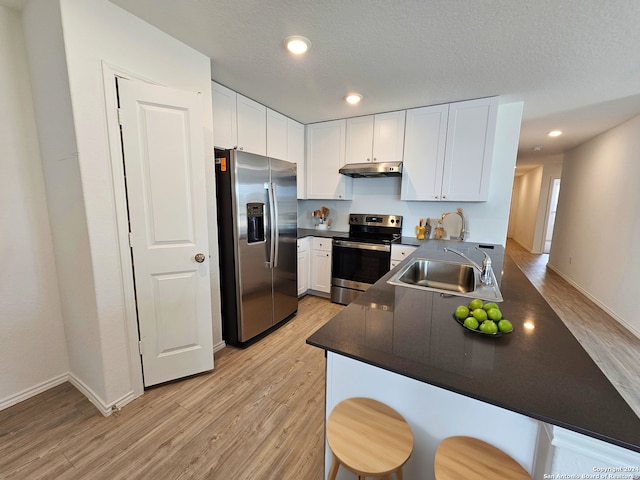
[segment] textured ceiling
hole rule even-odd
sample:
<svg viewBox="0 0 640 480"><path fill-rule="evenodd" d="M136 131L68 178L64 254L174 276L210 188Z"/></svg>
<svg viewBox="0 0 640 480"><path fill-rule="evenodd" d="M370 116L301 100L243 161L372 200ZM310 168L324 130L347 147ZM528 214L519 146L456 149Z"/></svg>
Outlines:
<svg viewBox="0 0 640 480"><path fill-rule="evenodd" d="M640 0L535 0L526 2L506 0L110 0L116 4L210 57L213 79L241 93L304 123L501 94L503 101L524 101L524 114L520 145L520 157L560 153L640 113ZM313 46L304 58L293 58L284 51L283 38L295 34L309 37ZM342 99L352 89L365 96L360 107L349 107ZM566 133L552 140L545 134L556 127ZM536 144L543 147L539 154L531 151Z"/></svg>

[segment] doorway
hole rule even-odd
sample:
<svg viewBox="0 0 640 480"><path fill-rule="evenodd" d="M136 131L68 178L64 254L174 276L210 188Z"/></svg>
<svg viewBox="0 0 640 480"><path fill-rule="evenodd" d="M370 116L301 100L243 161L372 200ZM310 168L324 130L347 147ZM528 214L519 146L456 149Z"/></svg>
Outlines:
<svg viewBox="0 0 640 480"><path fill-rule="evenodd" d="M561 180L558 178L552 178L551 180L549 200L546 218L543 253L549 254L551 247L556 214Z"/></svg>

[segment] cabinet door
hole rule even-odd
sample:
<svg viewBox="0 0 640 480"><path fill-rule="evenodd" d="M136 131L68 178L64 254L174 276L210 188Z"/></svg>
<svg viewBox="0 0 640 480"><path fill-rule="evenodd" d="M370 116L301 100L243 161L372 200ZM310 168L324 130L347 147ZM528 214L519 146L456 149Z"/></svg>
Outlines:
<svg viewBox="0 0 640 480"><path fill-rule="evenodd" d="M444 170L443 175L442 196L445 201L487 201L489 189L489 181L493 151L497 113L498 99L494 97L490 98L454 103L450 105L449 113Z"/></svg>
<svg viewBox="0 0 640 480"><path fill-rule="evenodd" d="M260 155L266 155L266 107L244 96L237 94L237 123L238 149L248 152Z"/></svg>
<svg viewBox="0 0 640 480"><path fill-rule="evenodd" d="M305 187L306 183L305 174L305 132L304 125L289 118L287 120L287 161L297 164L297 199L306 199L306 192Z"/></svg>
<svg viewBox="0 0 640 480"><path fill-rule="evenodd" d="M407 110L406 117L406 129L404 141L404 154L401 193L401 200L410 201L428 201L439 200L441 195L442 181L447 133L448 105L432 106Z"/></svg>
<svg viewBox="0 0 640 480"><path fill-rule="evenodd" d="M298 286L298 296L304 295L310 287L310 252L309 237L298 239L298 253L297 278Z"/></svg>
<svg viewBox="0 0 640 480"><path fill-rule="evenodd" d="M287 117L277 112L267 108L267 122L266 126L267 130L267 137L266 150L268 158L269 157L288 161L287 143L288 143L287 137L288 133Z"/></svg>
<svg viewBox="0 0 640 480"><path fill-rule="evenodd" d="M330 293L331 281L331 252L320 250L312 250L311 255L311 289L321 292Z"/></svg>
<svg viewBox="0 0 640 480"><path fill-rule="evenodd" d="M374 121L374 115L350 118L346 119L346 163L363 163L373 161L372 153L373 149Z"/></svg>
<svg viewBox="0 0 640 480"><path fill-rule="evenodd" d="M373 134L373 161L377 162L398 161L403 161L405 126L405 111L398 111L375 115Z"/></svg>
<svg viewBox="0 0 640 480"><path fill-rule="evenodd" d="M237 144L236 92L233 91L215 82L212 82L213 125L213 132L214 146L222 148L234 148Z"/></svg>
<svg viewBox="0 0 640 480"><path fill-rule="evenodd" d="M307 199L338 199L343 200L351 198L352 179L338 173L339 168L345 164L345 142L346 120L337 120L307 125L306 130L307 161L306 166L306 181Z"/></svg>

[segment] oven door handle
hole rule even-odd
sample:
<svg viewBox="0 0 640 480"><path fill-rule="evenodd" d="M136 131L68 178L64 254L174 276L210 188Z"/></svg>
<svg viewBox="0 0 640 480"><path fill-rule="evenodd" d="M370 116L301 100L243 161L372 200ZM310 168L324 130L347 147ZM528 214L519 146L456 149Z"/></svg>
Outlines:
<svg viewBox="0 0 640 480"><path fill-rule="evenodd" d="M370 244L366 243L343 240L333 239L333 246L369 250L387 252L391 252L391 246L382 244Z"/></svg>

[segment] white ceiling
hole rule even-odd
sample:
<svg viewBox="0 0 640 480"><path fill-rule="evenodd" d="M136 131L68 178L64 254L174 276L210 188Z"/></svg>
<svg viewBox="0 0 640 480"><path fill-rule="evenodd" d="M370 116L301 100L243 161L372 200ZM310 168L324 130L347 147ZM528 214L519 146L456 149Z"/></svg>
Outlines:
<svg viewBox="0 0 640 480"><path fill-rule="evenodd" d="M305 123L501 94L503 101L525 101L519 157L558 154L640 113L640 0L630 0L414 0L110 0L211 58L213 79L300 122ZM290 35L304 35L313 43L306 57L294 58L283 49L283 39ZM342 98L351 90L365 96L359 107L347 106ZM552 129L562 129L565 134L553 140L545 135ZM536 144L543 148L539 153L531 151Z"/></svg>

